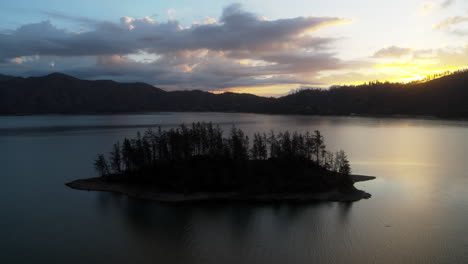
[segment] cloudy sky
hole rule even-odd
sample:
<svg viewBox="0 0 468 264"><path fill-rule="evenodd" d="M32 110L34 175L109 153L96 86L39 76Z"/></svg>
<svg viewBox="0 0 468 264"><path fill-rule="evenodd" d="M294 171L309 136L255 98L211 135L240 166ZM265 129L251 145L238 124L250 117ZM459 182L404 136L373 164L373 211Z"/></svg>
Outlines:
<svg viewBox="0 0 468 264"><path fill-rule="evenodd" d="M167 90L194 89L218 92L224 91L245 92L270 96L285 94L291 90L306 87L325 87L342 84L355 84L373 80L408 81L421 79L429 75L468 66L468 1L464 0L351 0L248 0L235 2L222 0L180 0L166 1L144 0L137 1L87 0L75 1L53 0L3 0L0 12L0 73L24 76L44 75L53 72L62 72L86 79L111 79L119 81L143 81Z"/></svg>

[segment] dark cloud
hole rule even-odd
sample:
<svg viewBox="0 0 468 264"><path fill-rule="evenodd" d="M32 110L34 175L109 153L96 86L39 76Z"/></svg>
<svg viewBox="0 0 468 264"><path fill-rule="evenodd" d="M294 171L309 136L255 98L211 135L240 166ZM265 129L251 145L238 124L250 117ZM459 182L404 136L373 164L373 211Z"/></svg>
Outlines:
<svg viewBox="0 0 468 264"><path fill-rule="evenodd" d="M113 54L127 54L142 50L157 53L164 53L173 51L205 49L225 51L230 50L236 50L261 51L283 49L287 47L304 48L323 45L323 39L315 40L314 38L300 35L307 31L315 30L331 24L343 22L343 19L328 17L302 17L270 21L262 20L252 13L243 11L239 5L231 5L224 10L219 23L214 24L194 25L185 29L178 21L170 20L165 23L158 23L147 17L138 19L123 17L118 24L104 22L83 18L75 18L76 21L82 22L94 27L94 29L86 32L71 32L57 28L48 21L35 24L24 25L8 34L0 34L1 58L11 58L20 56L43 55L75 56ZM64 18L63 14L48 12L58 18Z"/></svg>
<svg viewBox="0 0 468 264"><path fill-rule="evenodd" d="M212 20L205 23L185 27L173 19L160 23L148 17L140 18L122 17L118 23L113 23L80 17L72 17L56 12L46 12L51 18L69 20L86 26L86 30L76 32L56 27L49 21L25 25L0 35L0 71L21 75L46 73L52 71L60 71L89 79L110 78L123 81L144 81L179 88L195 87L207 90L236 86L278 83L306 83L301 79L301 75L315 76L319 71L340 69L349 66L327 50L333 43L335 38L322 38L313 34L321 28L346 21L335 17L302 17L273 20L266 20L253 13L243 10L240 5L235 4L225 8L218 22Z"/></svg>

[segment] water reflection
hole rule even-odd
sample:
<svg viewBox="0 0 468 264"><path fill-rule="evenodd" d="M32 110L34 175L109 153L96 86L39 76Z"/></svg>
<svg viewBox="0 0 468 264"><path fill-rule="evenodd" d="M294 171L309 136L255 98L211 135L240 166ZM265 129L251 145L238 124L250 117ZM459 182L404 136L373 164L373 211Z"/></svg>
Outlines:
<svg viewBox="0 0 468 264"><path fill-rule="evenodd" d="M0 219L0 262L5 263L48 262L52 255L59 263L269 263L468 263L466 252L468 238L464 235L468 218L468 194L465 187L468 183L466 157L468 149L468 122L454 121L296 116L273 116L246 114L188 113L166 113L162 114L102 116L56 116L0 117L0 163L4 169L1 174L4 189L0 194L0 206L4 215ZM226 131L233 123L246 131L295 130L300 131L320 129L326 138L330 150L345 149L348 153L355 173L378 176L375 181L359 183L357 187L373 194L372 198L358 203L270 204L212 204L172 205L132 199L116 194L70 190L64 186L64 182L93 175L92 161L96 153L108 151L114 142L135 134L137 130L158 124L168 127L194 121L211 121L221 124Z"/></svg>
<svg viewBox="0 0 468 264"><path fill-rule="evenodd" d="M339 210L338 208L339 216L339 220L341 220L341 223L346 224L349 218L349 215L353 205L353 203L347 202L343 202L345 203L340 203L338 204Z"/></svg>
<svg viewBox="0 0 468 264"><path fill-rule="evenodd" d="M120 215L129 231L130 239L140 247L144 248L159 256L162 260L174 263L202 263L222 258L224 263L236 263L266 258L273 263L280 263L296 257L298 249L311 247L323 242L323 237L317 237L318 241L313 242L315 236L311 234L324 232L320 228L327 225L332 221L334 226L337 230L344 230L353 204L341 203L323 203L290 205L282 203L270 204L256 204L236 203L222 204L218 203L208 204L183 204L175 205L127 198L119 195L105 193L101 193L95 197L97 211L103 214ZM304 235L311 244L296 245ZM335 208L338 213L336 222L332 219ZM317 213L325 210L329 212L326 217ZM282 257L276 259L275 254L281 252Z"/></svg>
<svg viewBox="0 0 468 264"><path fill-rule="evenodd" d="M243 203L233 204L215 204L175 205L123 198L113 194L101 194L95 197L97 206L101 212L112 210L120 214L129 230L133 241L138 241L138 245L163 256L164 260L178 263L211 261L220 258L227 263L237 263L248 260L262 259L266 258L275 263L280 263L299 256L297 250L303 248L315 247L323 242L323 237L313 238L324 231L320 228L333 222L333 228L337 230L346 230L352 205L351 203L323 203L290 205L281 203L273 204L259 204L251 205ZM311 244L297 245L301 239L307 239ZM277 259L273 258L278 252L282 252L282 257ZM325 210L330 213L324 216L319 213ZM337 208L337 216L332 214ZM230 255L230 259L222 259Z"/></svg>

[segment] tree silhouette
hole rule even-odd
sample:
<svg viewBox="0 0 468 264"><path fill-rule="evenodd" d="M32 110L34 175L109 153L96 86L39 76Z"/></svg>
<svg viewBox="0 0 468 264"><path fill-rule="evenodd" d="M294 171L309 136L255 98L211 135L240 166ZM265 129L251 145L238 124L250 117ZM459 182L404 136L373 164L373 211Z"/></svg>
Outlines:
<svg viewBox="0 0 468 264"><path fill-rule="evenodd" d="M336 171L343 174L348 175L351 173L351 169L347 156L343 150L341 150L337 152L335 158L336 167Z"/></svg>
<svg viewBox="0 0 468 264"><path fill-rule="evenodd" d="M129 139L125 138L123 142L122 151L121 151L123 163L125 166L125 170L128 172L132 172L133 168L132 164L133 156L133 151L131 143Z"/></svg>
<svg viewBox="0 0 468 264"><path fill-rule="evenodd" d="M118 142L113 145L113 149L110 154L110 163L112 171L112 172L117 174L122 172L122 161L120 143Z"/></svg>
<svg viewBox="0 0 468 264"><path fill-rule="evenodd" d="M97 159L96 159L94 163L94 167L101 177L109 175L110 171L109 170L109 166L107 161L103 154L99 154Z"/></svg>
<svg viewBox="0 0 468 264"><path fill-rule="evenodd" d="M231 130L230 137L227 141L229 146L231 158L234 160L246 160L248 159L249 139L246 135L245 137L243 130L238 129L233 126Z"/></svg>
<svg viewBox="0 0 468 264"><path fill-rule="evenodd" d="M156 130L149 129L142 135L138 132L135 138L131 139L124 138L122 145L118 142L114 144L110 153L110 166L104 155L100 154L93 164L100 176L108 176L107 180L123 178L130 182L144 182L166 191L181 190L185 192L196 191L244 190L262 192L293 190L301 191L330 188L338 184L350 184L351 182L347 177L351 172L350 164L344 151L339 151L335 154L326 150L324 138L317 129L313 134L284 131L277 134L272 131L268 135L254 132L252 140L240 129L233 126L227 137L223 137L223 131L210 123L194 123L190 126L183 125L165 131L160 128ZM328 175L329 180L325 180L324 175ZM348 179L343 181L337 179Z"/></svg>
<svg viewBox="0 0 468 264"><path fill-rule="evenodd" d="M317 164L321 165L321 157L323 152L326 148L325 144L324 143L324 139L320 132L321 131L316 130L315 129L314 134L312 137L312 147L314 155L315 155Z"/></svg>
<svg viewBox="0 0 468 264"><path fill-rule="evenodd" d="M266 160L268 155L267 150L267 141L266 136L265 134L255 133L254 135L252 148L251 151L251 155L252 159L257 160Z"/></svg>

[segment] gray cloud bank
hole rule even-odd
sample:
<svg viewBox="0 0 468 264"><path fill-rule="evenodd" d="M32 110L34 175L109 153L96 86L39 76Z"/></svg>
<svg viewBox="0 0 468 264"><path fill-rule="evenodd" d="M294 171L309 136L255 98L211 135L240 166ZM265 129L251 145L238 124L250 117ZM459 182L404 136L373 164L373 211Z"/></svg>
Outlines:
<svg viewBox="0 0 468 264"><path fill-rule="evenodd" d="M336 39L319 37L313 33L324 27L345 22L344 19L333 17L302 17L273 20L266 20L253 13L245 11L239 4L227 6L218 21L212 19L186 27L172 19L161 23L147 17L141 18L122 17L118 23L71 17L62 14L50 13L55 19L67 19L84 25L88 29L76 32L59 28L49 21L24 25L14 30L0 33L0 72L11 74L28 75L44 74L53 71L60 71L88 79L109 78L122 81L143 81L176 89L193 89L214 90L227 87L281 83L309 84L312 78L321 71L345 68L354 62L343 62L328 50ZM303 75L309 76L304 80Z"/></svg>

